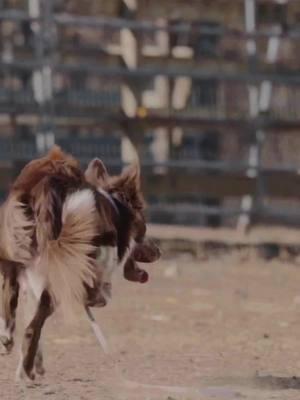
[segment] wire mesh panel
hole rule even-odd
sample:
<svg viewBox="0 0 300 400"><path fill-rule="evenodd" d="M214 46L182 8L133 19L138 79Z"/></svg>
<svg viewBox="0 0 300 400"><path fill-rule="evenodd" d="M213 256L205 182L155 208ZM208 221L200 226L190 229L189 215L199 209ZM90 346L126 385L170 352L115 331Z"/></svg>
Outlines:
<svg viewBox="0 0 300 400"><path fill-rule="evenodd" d="M297 205L298 164L299 142L297 132L300 126L299 28L296 22L300 12L298 2L257 2L250 14L242 1L165 1L160 3L141 0L129 7L125 1L61 1L27 1L6 1L0 12L0 122L3 133L0 152L1 165L10 162L16 171L25 162L46 152L55 142L85 163L94 157L100 157L116 171L135 157L135 147L143 164L144 188L150 204L150 217L156 221L209 225L236 224L243 214L265 222L290 219L287 198Z"/></svg>
<svg viewBox="0 0 300 400"><path fill-rule="evenodd" d="M89 138L77 138L76 140L72 140L72 138L58 139L57 144L59 145L66 151L78 158L85 163L96 157L102 158L104 162L111 166L115 166L119 167L122 165L121 156L121 147L120 138L112 136L103 136L105 137Z"/></svg>

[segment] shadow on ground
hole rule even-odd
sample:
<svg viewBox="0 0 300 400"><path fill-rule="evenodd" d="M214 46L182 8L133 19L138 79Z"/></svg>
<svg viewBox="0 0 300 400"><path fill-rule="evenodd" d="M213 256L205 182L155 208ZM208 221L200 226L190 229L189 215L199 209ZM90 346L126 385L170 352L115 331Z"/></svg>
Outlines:
<svg viewBox="0 0 300 400"><path fill-rule="evenodd" d="M280 390L293 389L300 390L300 377L292 376L294 377L278 377L270 375L265 375L267 376L256 376L255 379L255 383L258 387L266 389L276 390Z"/></svg>

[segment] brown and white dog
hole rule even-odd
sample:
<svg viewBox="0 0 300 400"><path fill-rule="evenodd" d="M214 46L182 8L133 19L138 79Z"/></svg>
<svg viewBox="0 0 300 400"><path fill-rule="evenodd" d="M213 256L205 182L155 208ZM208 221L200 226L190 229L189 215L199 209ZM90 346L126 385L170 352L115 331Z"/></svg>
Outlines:
<svg viewBox="0 0 300 400"><path fill-rule="evenodd" d="M39 346L39 340L44 323L58 305L68 314L77 306L105 305L110 295L111 277L116 266L125 266L124 276L131 280L142 281L141 272L135 264L134 256L143 261L153 261L159 257L159 250L150 243L144 242L146 227L143 211L144 203L140 188L138 167L130 168L117 177L110 177L100 160L93 161L84 175L75 159L61 151L57 146L47 156L31 162L24 168L14 184L6 201L0 209L0 264L3 275L3 294L2 315L0 319L0 340L8 350L12 347L15 322L15 316L20 286L25 287L35 301L34 313L29 317L22 344L22 353L17 375L34 378L33 368L40 374L44 373L41 350ZM92 181L96 176L97 182Z"/></svg>
<svg viewBox="0 0 300 400"><path fill-rule="evenodd" d="M135 217L133 222L134 234L131 239L130 244L127 250L127 256L123 258L121 263L124 268L124 278L130 281L144 283L148 281L148 273L144 270L138 267L137 262L146 263L152 263L160 258L160 250L151 240L145 239L146 227L143 211L144 207L144 201L141 195L140 188L139 168L137 166L133 172L136 184L133 187L127 186L130 179L128 175L129 170L121 175L116 177L110 177L104 165L101 160L96 158L90 162L85 173L86 182L87 181L109 200L115 210L117 215L119 214L118 205L119 203L135 205ZM117 266L117 264L109 261L117 256L109 254L115 250L109 247L109 251L106 255L106 260L102 258L104 264L106 268L106 274L110 275ZM104 250L103 245L101 248L101 255L103 256ZM109 275L106 279L110 280Z"/></svg>

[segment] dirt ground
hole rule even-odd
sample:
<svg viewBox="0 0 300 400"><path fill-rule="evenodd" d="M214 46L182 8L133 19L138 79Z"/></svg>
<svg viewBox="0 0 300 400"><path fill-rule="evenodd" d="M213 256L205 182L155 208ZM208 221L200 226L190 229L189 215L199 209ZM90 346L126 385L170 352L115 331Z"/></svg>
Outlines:
<svg viewBox="0 0 300 400"><path fill-rule="evenodd" d="M196 261L187 255L174 256L148 268L151 275L150 283L143 285L130 283L117 276L114 281L112 302L104 309L94 311L111 347L112 353L108 355L103 354L84 315L78 316L78 326L65 326L57 315L49 320L44 331L45 361L47 372L44 377L36 379L34 384L24 387L14 382L14 372L17 364L18 345L12 355L0 357L0 400L28 399L71 400L174 400L244 399L255 400L277 399L284 400L300 398L300 339L300 266L278 261L265 263L254 255L234 252Z"/></svg>

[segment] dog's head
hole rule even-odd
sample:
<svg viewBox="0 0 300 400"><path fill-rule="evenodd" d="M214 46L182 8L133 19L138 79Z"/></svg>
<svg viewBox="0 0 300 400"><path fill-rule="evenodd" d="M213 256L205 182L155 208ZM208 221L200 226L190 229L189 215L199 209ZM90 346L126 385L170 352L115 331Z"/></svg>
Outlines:
<svg viewBox="0 0 300 400"><path fill-rule="evenodd" d="M105 190L120 207L125 207L130 214L132 220L131 224L132 228L131 237L138 243L142 242L145 236L146 230L146 224L144 212L145 206L145 202L141 190L141 183L140 168L138 164L135 164L127 168L118 176L111 176L109 175L105 166L101 160L96 158L90 162L85 173L85 180L98 189Z"/></svg>
<svg viewBox="0 0 300 400"><path fill-rule="evenodd" d="M141 181L139 164L132 166L126 169L118 176L110 176L101 160L94 158L90 163L85 173L85 177L88 183L97 188L100 193L104 191L109 197L111 202L114 202L114 206L118 208L119 219L118 229L118 249L119 257L124 254L124 245L129 246L133 239L133 245L124 265L124 277L130 281L144 283L148 281L148 273L144 270L138 267L137 262L151 263L159 259L161 254L159 248L152 242L145 238L146 230L146 223L144 214L145 204L141 189Z"/></svg>

